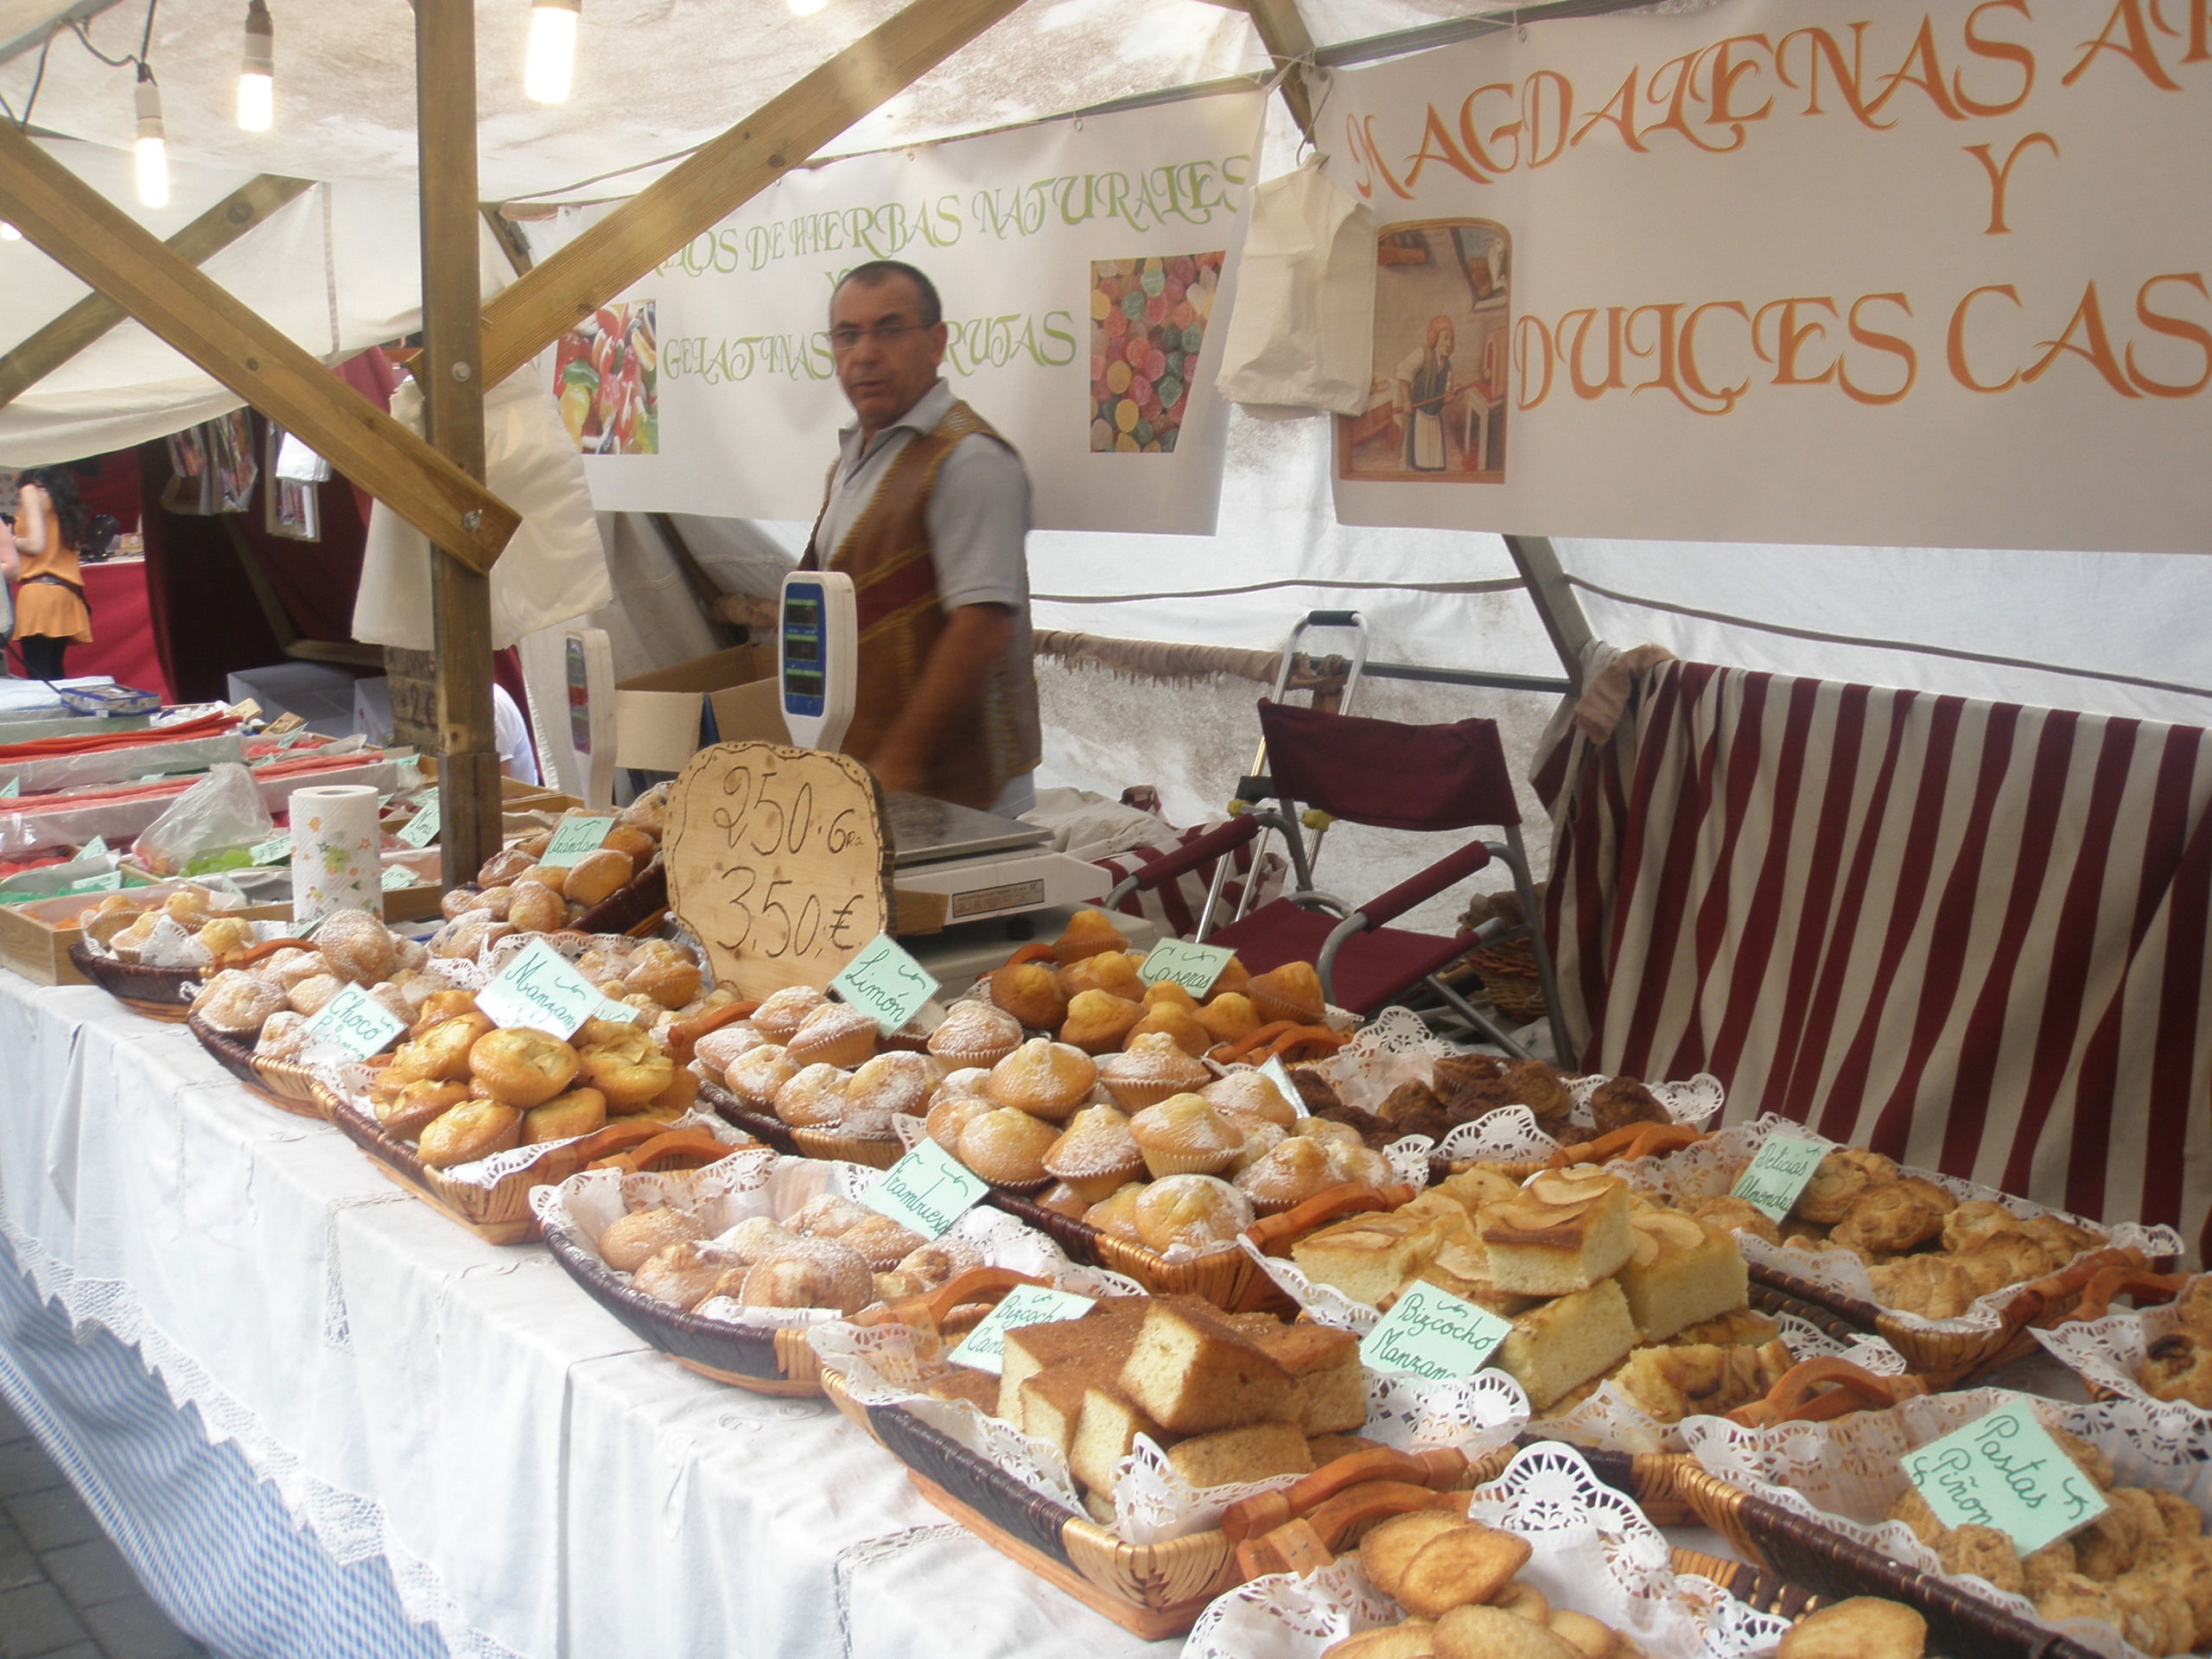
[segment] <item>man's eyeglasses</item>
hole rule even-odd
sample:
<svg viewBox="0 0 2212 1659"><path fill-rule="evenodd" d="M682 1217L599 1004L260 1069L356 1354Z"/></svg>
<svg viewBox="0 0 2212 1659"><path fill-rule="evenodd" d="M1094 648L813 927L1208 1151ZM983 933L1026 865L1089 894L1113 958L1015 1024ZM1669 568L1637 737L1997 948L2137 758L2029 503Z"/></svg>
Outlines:
<svg viewBox="0 0 2212 1659"><path fill-rule="evenodd" d="M863 340L873 340L880 345L891 346L912 333L922 331L924 326L917 323L887 323L863 328L849 325L829 330L829 338L834 351L846 353L858 347Z"/></svg>

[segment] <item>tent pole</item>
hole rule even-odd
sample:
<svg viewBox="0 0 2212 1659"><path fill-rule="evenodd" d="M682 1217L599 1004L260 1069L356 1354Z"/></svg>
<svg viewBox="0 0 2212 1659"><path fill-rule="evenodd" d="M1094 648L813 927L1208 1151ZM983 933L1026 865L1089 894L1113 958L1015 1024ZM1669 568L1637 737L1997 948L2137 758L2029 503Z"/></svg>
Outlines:
<svg viewBox="0 0 2212 1659"><path fill-rule="evenodd" d="M1507 535L1502 538L1519 570L1541 622L1573 684L1573 696L1580 694L1584 650L1594 636L1548 537Z"/></svg>
<svg viewBox="0 0 2212 1659"><path fill-rule="evenodd" d="M1284 76L1280 88L1286 105L1302 134L1310 141L1313 141L1314 109L1304 66L1312 60L1316 47L1294 0L1244 0L1244 6L1262 43Z"/></svg>
<svg viewBox="0 0 2212 1659"><path fill-rule="evenodd" d="M416 71L424 351L416 360L428 438L459 469L480 484L486 475L481 346L475 41L473 0L416 0ZM439 545L433 550L433 605L443 877L448 887L467 882L501 842L501 778L493 726L489 578Z"/></svg>
<svg viewBox="0 0 2212 1659"><path fill-rule="evenodd" d="M122 307L97 291L80 300L0 358L0 406L7 404L104 336L127 316ZM265 174L246 183L168 239L165 245L191 264L199 266L311 188L313 181Z"/></svg>

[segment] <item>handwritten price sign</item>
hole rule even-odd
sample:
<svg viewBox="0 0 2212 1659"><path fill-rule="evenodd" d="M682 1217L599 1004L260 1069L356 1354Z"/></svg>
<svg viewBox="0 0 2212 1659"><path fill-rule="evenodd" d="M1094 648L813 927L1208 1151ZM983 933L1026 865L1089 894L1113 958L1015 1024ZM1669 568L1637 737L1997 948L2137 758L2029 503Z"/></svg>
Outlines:
<svg viewBox="0 0 2212 1659"><path fill-rule="evenodd" d="M753 742L715 746L696 754L678 778L670 800L664 849L671 909L704 944L718 982L733 985L745 997L760 998L791 984L824 985L893 924L892 849L880 789L864 767L843 756Z"/></svg>
<svg viewBox="0 0 2212 1659"><path fill-rule="evenodd" d="M1901 1466L1944 1526L1984 1525L2005 1533L2023 1556L2094 1521L2108 1506L2103 1497L2020 1400L2016 1399L1962 1428L1904 1455Z"/></svg>

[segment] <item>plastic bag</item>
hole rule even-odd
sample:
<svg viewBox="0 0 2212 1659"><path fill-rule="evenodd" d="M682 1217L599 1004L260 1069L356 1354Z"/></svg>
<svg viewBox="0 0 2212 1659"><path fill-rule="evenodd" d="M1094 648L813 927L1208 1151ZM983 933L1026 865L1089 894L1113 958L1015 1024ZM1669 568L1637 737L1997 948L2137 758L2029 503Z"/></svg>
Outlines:
<svg viewBox="0 0 2212 1659"><path fill-rule="evenodd" d="M1314 157L1295 170L1257 187L1217 388L1224 397L1263 412L1319 410L1355 416L1366 412L1371 377L1376 256L1374 212L1326 180Z"/></svg>
<svg viewBox="0 0 2212 1659"><path fill-rule="evenodd" d="M241 764L219 764L177 799L141 834L131 849L139 863L160 875L195 874L248 865L252 846L270 837L275 823L248 769Z"/></svg>

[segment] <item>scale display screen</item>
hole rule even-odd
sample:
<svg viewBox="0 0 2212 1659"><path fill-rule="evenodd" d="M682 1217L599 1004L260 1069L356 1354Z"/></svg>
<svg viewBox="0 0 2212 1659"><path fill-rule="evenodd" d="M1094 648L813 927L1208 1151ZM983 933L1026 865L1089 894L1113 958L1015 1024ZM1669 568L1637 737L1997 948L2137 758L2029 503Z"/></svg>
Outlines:
<svg viewBox="0 0 2212 1659"><path fill-rule="evenodd" d="M820 716L825 709L826 686L823 662L823 612L819 590L793 586L786 589L783 607L782 690L787 711L806 716Z"/></svg>

